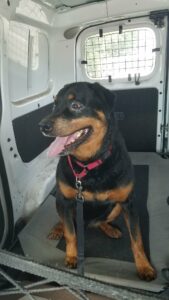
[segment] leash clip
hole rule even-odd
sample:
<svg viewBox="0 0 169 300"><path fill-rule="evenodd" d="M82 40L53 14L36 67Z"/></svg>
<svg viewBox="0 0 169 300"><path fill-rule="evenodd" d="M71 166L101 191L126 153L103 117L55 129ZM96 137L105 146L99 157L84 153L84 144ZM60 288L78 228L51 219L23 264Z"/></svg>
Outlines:
<svg viewBox="0 0 169 300"><path fill-rule="evenodd" d="M76 177L76 184L75 184L77 189L76 200L80 202L84 202L84 197L82 193L83 187L82 188L82 183L80 179Z"/></svg>

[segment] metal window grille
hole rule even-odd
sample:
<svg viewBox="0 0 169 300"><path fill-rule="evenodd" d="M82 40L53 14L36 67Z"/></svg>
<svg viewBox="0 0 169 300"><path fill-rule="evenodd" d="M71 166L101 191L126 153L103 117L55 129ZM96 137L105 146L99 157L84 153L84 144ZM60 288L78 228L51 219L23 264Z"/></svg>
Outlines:
<svg viewBox="0 0 169 300"><path fill-rule="evenodd" d="M107 79L111 77L112 79L125 78L131 78L136 75L145 76L149 75L152 73L155 66L155 61L156 55L153 50L156 46L156 40L154 31L151 28L145 27L142 28L123 30L121 34L117 31L105 33L100 38L99 33L88 37L85 41L85 59L87 62L86 66L86 70L87 76L91 79Z"/></svg>

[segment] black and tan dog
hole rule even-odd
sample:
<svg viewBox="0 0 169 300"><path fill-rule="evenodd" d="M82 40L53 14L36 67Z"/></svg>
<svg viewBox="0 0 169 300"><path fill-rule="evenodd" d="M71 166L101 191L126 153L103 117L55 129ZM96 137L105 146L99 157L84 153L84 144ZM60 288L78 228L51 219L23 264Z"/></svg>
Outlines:
<svg viewBox="0 0 169 300"><path fill-rule="evenodd" d="M121 213L123 213L130 237L132 249L138 274L143 280L152 280L156 277L156 273L146 257L143 246L134 200L134 183L133 168L123 140L120 134L115 120L114 111L115 94L96 83L92 84L83 82L77 82L65 86L59 92L55 99L53 112L40 122L41 132L45 135L56 138L49 148L48 154L52 157L59 155L61 156L57 169L56 179L57 181L57 194L56 205L61 221L53 230L50 235L50 238L60 238L63 234L66 241L66 255L65 262L68 267L72 268L76 267L77 261L77 240L74 225L74 218L76 202L75 197L77 192L75 185L75 176L81 180L83 187L83 195L85 199L84 208L84 212L86 207L90 214L85 217L89 223L95 224L110 237L115 238L121 237L121 231L110 224Z"/></svg>

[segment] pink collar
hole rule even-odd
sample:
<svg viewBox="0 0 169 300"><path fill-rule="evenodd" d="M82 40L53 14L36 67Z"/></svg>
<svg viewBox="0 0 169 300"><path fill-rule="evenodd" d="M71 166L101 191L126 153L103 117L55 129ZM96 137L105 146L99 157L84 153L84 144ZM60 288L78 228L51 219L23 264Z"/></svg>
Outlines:
<svg viewBox="0 0 169 300"><path fill-rule="evenodd" d="M111 155L111 149L110 149L105 153L103 154L102 159L99 159L90 163L86 165L81 162L77 161L77 160L75 161L77 165L83 168L81 172L80 173L76 173L73 167L72 161L70 155L68 155L68 163L75 177L75 178L80 179L86 176L88 172L89 171L93 169L98 167L98 166L102 165L105 160Z"/></svg>

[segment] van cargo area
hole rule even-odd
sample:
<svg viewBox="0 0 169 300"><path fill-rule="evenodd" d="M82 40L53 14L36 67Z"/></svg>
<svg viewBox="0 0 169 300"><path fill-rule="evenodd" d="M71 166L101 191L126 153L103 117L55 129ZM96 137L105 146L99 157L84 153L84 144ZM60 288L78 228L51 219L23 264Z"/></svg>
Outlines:
<svg viewBox="0 0 169 300"><path fill-rule="evenodd" d="M85 292L91 292L114 299L169 299L169 131L169 95L168 91L169 77L169 1L163 0L125 0L7 0L0 0L0 7L0 299L6 296L13 297L8 299L38 299L48 297L42 299L54 299L53 294L44 296L35 292L52 292L63 287L77 299L93 299ZM46 153L54 137L46 137L40 132L39 123L42 119L52 112L54 103L53 99L64 86L74 82L98 83L116 94L115 109L115 116L134 167L136 204L139 215L141 231L146 254L157 272L157 279L145 282L138 277L131 249L130 237L122 214L112 223L122 230L122 237L118 239L108 238L100 229L84 226L84 276L79 275L78 270L66 268L64 264L66 244L64 237L54 241L48 238L49 233L60 220L56 208L56 173L59 157L49 158ZM65 300L70 297L64 293Z"/></svg>

